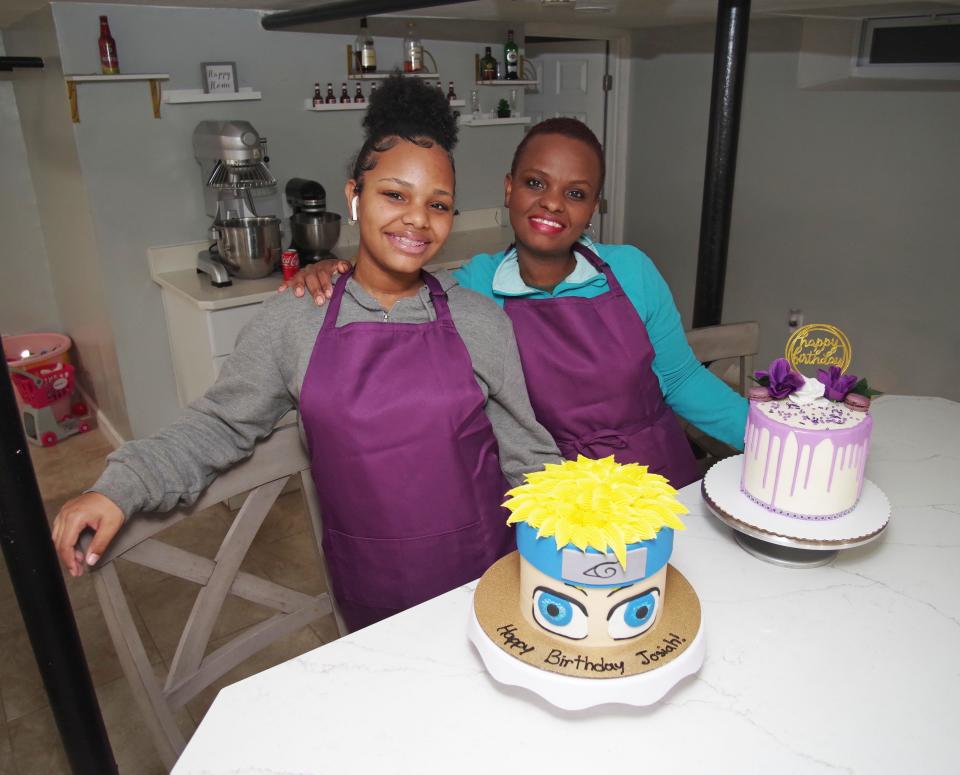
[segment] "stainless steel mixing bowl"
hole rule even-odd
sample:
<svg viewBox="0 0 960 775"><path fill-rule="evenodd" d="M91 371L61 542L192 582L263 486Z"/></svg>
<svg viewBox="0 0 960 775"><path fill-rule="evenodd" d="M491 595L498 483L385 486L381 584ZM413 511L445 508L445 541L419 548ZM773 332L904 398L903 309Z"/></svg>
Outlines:
<svg viewBox="0 0 960 775"><path fill-rule="evenodd" d="M341 215L330 212L321 212L317 213L297 212L290 218L291 234L293 243L298 249L320 255L327 253L335 246L340 233Z"/></svg>
<svg viewBox="0 0 960 775"><path fill-rule="evenodd" d="M231 275L244 279L255 279L264 277L272 273L278 266L281 253L280 219L274 216L231 219L215 225L219 257Z"/></svg>

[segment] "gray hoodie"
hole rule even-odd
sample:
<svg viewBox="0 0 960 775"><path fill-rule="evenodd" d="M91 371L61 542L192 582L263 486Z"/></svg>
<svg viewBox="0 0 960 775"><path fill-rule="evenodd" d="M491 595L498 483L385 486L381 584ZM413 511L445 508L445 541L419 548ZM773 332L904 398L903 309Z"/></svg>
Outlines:
<svg viewBox="0 0 960 775"><path fill-rule="evenodd" d="M234 351L224 363L216 383L170 426L148 438L127 443L108 457L109 466L90 490L104 494L120 506L126 517L140 511L164 511L191 504L219 473L250 455L257 441L269 434L285 413L297 408L301 385L329 304L318 308L308 297L298 298L287 292L265 302L256 317L242 329ZM446 292L452 319L469 352L475 377L486 400L485 408L498 442L502 471L511 485L520 484L524 473L540 469L544 463L561 461L552 437L535 419L526 390L512 324L494 301L459 286L451 274L442 270L435 274ZM437 319L426 286L414 296L399 299L387 315L381 304L351 278L347 283L336 326L352 323L385 321L417 324Z"/></svg>

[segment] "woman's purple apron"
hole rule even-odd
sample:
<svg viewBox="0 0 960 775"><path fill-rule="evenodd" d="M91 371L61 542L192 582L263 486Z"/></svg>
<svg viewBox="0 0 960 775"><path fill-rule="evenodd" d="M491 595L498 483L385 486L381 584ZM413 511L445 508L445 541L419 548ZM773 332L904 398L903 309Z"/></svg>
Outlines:
<svg viewBox="0 0 960 775"><path fill-rule="evenodd" d="M664 475L676 489L700 478L698 466L680 424L664 398L652 365L655 353L644 323L607 264L579 242L573 247L608 278L609 291L594 298L506 299L505 310L513 323L531 403L539 422L549 430L565 458L575 459L578 454L597 459L613 454L618 462L648 465L650 471Z"/></svg>
<svg viewBox="0 0 960 775"><path fill-rule="evenodd" d="M324 553L335 596L346 624L353 631L478 578L493 562L514 548L512 531L506 526L506 513L500 505L508 488L500 467L497 444L472 367L470 356L452 321L444 291L432 275L421 273L430 293L437 319L423 324L359 322L335 326L349 273L338 278L301 387L300 410L322 513Z"/></svg>

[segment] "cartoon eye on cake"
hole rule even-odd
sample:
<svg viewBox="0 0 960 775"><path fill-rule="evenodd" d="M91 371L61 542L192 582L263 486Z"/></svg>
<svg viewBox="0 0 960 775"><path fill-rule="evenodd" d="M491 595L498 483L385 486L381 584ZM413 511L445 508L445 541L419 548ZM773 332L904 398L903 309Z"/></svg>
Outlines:
<svg viewBox="0 0 960 775"><path fill-rule="evenodd" d="M589 623L587 610L581 603L559 592L543 587L539 587L534 591L533 600L533 608L534 618L544 629L567 638L578 640L587 637Z"/></svg>
<svg viewBox="0 0 960 775"><path fill-rule="evenodd" d="M642 634L652 627L661 595L660 589L654 587L621 602L611 610L608 616L608 633L613 640L620 640L632 638Z"/></svg>

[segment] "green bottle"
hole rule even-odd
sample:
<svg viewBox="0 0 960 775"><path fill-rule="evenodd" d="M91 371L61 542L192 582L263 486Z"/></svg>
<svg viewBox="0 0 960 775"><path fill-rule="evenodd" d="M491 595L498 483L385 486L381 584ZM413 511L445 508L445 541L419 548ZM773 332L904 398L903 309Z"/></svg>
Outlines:
<svg viewBox="0 0 960 775"><path fill-rule="evenodd" d="M507 41L504 46L505 76L506 80L517 80L519 77L519 50L513 39L513 30L508 30Z"/></svg>

